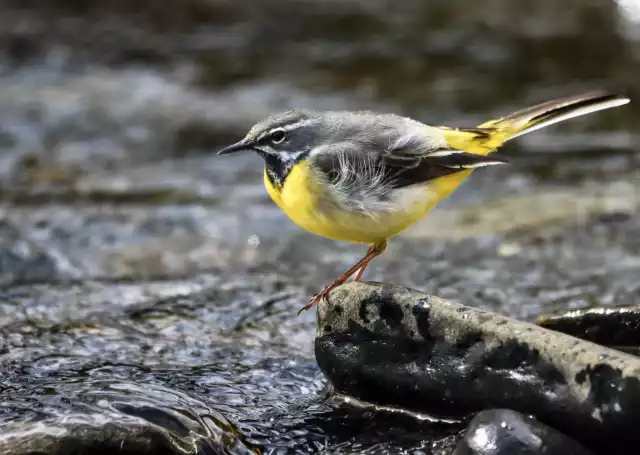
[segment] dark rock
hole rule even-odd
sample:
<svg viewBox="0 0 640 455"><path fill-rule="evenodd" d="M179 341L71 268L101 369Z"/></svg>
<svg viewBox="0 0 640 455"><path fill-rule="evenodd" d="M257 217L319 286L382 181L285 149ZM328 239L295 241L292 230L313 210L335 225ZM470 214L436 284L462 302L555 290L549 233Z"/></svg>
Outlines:
<svg viewBox="0 0 640 455"><path fill-rule="evenodd" d="M40 454L54 455L91 453L95 455L118 453L125 455L144 454L168 455L177 453L161 430L150 426L135 426L127 427L110 423L102 426L96 426L85 424L80 424L70 427L51 427L31 425L9 425L3 427L3 437L0 441L0 455L17 455ZM9 434L15 431L15 436Z"/></svg>
<svg viewBox="0 0 640 455"><path fill-rule="evenodd" d="M535 322L542 327L561 332L586 340L607 346L619 348L630 348L634 349L640 346L640 308L633 306L629 307L597 308L580 309L551 315L544 315L537 318Z"/></svg>
<svg viewBox="0 0 640 455"><path fill-rule="evenodd" d="M2 434L0 438L0 455L32 455L36 454L59 455L77 455L82 454L105 455L115 453L123 455L166 455L192 453L209 454L225 453L246 454L253 454L231 433L215 438L211 435L196 433L183 426L179 420L187 420L183 415L178 414L161 416L158 409L148 413L162 419L158 422L151 421L145 422L141 419L137 422L116 421L108 422L91 422L88 415L69 418L70 422L57 425L46 425L42 423L17 423L3 425Z"/></svg>
<svg viewBox="0 0 640 455"><path fill-rule="evenodd" d="M573 439L542 423L533 418L511 410L503 409L480 411L471 421L463 438L459 442L452 455L553 455L557 454L568 455L587 455L591 453Z"/></svg>
<svg viewBox="0 0 640 455"><path fill-rule="evenodd" d="M315 346L316 358L321 369L339 392L369 402L406 408L443 417L462 417L489 408L506 408L533 415L547 424L591 446L612 448L640 443L640 436L635 429L640 417L640 359L618 351L496 314L453 303L409 289L376 283L356 282L336 288L318 307L318 335ZM382 316L400 312L404 316L391 318ZM340 304L341 313L332 309Z"/></svg>

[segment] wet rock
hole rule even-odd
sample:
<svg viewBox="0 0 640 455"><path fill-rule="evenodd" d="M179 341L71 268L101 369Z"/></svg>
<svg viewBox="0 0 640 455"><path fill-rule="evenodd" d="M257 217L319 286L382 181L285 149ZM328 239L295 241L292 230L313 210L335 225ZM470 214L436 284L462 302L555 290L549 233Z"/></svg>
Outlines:
<svg viewBox="0 0 640 455"><path fill-rule="evenodd" d="M27 422L4 424L0 436L0 455L31 455L36 454L59 455L70 455L91 453L98 455L116 453L127 455L141 454L156 455L165 455L191 453L231 453L241 455L254 454L231 432L226 432L215 426L212 419L189 414L187 410L171 410L148 406L139 407L121 404L117 408L129 418L118 418L112 413L111 418L104 416L99 418L88 413L64 416L57 424L40 422Z"/></svg>
<svg viewBox="0 0 640 455"><path fill-rule="evenodd" d="M97 426L79 424L71 427L57 427L38 425L8 425L3 428L3 435L0 439L0 455L26 455L35 453L53 455L89 453L100 454L116 453L129 454L156 454L165 455L177 453L177 450L172 450L170 442L160 430L152 427L138 426L124 427L112 424Z"/></svg>
<svg viewBox="0 0 640 455"><path fill-rule="evenodd" d="M471 421L462 440L458 444L452 455L585 455L589 455L591 452L569 437L548 426L541 423L533 418L511 410L500 409L479 412Z"/></svg>
<svg viewBox="0 0 640 455"><path fill-rule="evenodd" d="M593 308L575 310L554 314L539 316L534 322L543 327L607 346L636 352L640 344L640 308L636 306L631 307Z"/></svg>
<svg viewBox="0 0 640 455"><path fill-rule="evenodd" d="M614 447L640 443L640 437L634 429L640 417L640 358L493 313L449 302L417 291L385 284L358 282L339 286L318 308L318 325L315 352L319 366L339 392L370 402L407 408L440 416L462 417L484 409L506 408L534 415L543 422L591 446Z"/></svg>

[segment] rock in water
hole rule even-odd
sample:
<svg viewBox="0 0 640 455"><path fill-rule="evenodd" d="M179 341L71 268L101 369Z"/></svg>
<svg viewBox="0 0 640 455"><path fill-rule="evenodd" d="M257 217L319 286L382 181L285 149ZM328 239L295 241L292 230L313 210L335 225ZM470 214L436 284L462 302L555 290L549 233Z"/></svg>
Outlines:
<svg viewBox="0 0 640 455"><path fill-rule="evenodd" d="M459 442L452 455L553 455L557 454L568 455L590 455L591 453L574 440L552 428L545 425L533 418L511 410L503 409L497 409L479 412L471 421L464 436Z"/></svg>
<svg viewBox="0 0 640 455"><path fill-rule="evenodd" d="M637 352L640 345L640 307L636 306L604 308L603 307L578 309L560 313L540 316L535 320L536 325L567 334L603 345L626 351Z"/></svg>
<svg viewBox="0 0 640 455"><path fill-rule="evenodd" d="M593 447L613 449L640 445L640 433L636 430L640 417L640 359L625 353L493 313L446 301L414 290L381 283L356 282L339 286L318 306L315 351L317 362L337 391L367 402L401 407L442 417L461 417L492 408L506 408L534 415L543 422Z"/></svg>
<svg viewBox="0 0 640 455"><path fill-rule="evenodd" d="M175 428L165 428L160 425L149 422L124 422L112 421L92 422L89 416L81 416L72 421L55 425L28 422L4 424L0 436L0 455L68 455L81 454L104 455L110 454L129 455L179 455L191 453L198 454L221 453L253 455L252 451L241 443L232 435L226 435L218 441L211 435L188 432L179 435ZM175 423L170 415L166 423ZM156 416L163 417L152 409ZM185 430L178 426L177 430Z"/></svg>

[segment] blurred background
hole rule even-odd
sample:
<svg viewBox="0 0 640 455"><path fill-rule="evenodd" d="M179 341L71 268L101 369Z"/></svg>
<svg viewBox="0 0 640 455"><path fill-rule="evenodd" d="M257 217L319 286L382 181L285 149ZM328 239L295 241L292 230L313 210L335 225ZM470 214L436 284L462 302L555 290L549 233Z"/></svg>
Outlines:
<svg viewBox="0 0 640 455"><path fill-rule="evenodd" d="M262 161L256 156L215 157L215 150L241 138L254 122L272 113L294 107L390 111L433 124L468 127L534 103L597 88L611 88L632 97L629 105L562 123L511 142L502 151L513 157L512 165L480 170L426 219L391 242L389 251L369 267L366 278L413 287L445 297L528 320L545 311L639 303L640 295L640 147L640 3L636 0L488 0L476 3L463 0L0 0L0 285L0 362L8 373L4 398L35 400L57 415L62 407L52 394L24 385L25 374L41 374L62 398L95 391L95 383L68 379L95 370L102 381L114 377L113 365L128 364L134 369L173 364L182 376L149 375L135 381L169 384L172 390L192 390L185 382L202 384L197 398L239 424L247 442L278 445L284 436L265 430L262 416L276 407L289 417L283 424L299 429L293 448L335 442L324 427L308 434L306 417L291 410L303 394L313 403L324 382L313 361L314 311L297 318L295 313L313 293L362 256L364 248L321 239L298 229L270 201L262 185ZM25 407L1 415L5 422L29 418ZM50 355L65 373L48 379ZM124 369L115 375L122 381L133 381L134 372ZM374 444L375 437L366 433L357 444ZM92 356L91 364L79 363L75 356ZM260 401L249 399L260 386ZM353 449L353 438L340 442Z"/></svg>
<svg viewBox="0 0 640 455"><path fill-rule="evenodd" d="M530 104L595 88L612 88L635 98L640 92L640 5L634 0L581 0L526 2L498 0L472 4L463 1L321 0L236 1L214 0L165 1L3 0L0 20L0 193L9 227L2 237L10 253L0 269L6 280L138 276L167 276L213 269L243 273L253 266L294 274L290 284L309 284L310 290L357 258L361 248L315 238L301 231L273 206L262 186L262 162L257 156L215 157L215 150L243 136L254 122L274 112L294 107L391 111L434 124L472 126ZM429 218L400 237L442 238L490 235L523 226L535 226L560 218L574 221L595 212L636 210L639 102L627 106L567 122L514 141L503 150L515 158L512 165L479 171ZM371 277L424 287L433 274L416 262L409 277L370 272ZM458 297L462 294L447 286L445 297ZM437 292L442 284L435 282L430 289Z"/></svg>

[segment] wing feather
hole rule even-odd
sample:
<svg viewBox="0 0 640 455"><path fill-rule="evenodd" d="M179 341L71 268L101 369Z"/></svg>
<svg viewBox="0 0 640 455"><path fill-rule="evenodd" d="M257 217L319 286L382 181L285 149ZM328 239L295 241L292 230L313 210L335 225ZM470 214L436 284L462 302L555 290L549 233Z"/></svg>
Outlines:
<svg viewBox="0 0 640 455"><path fill-rule="evenodd" d="M371 210L375 204L388 204L392 196L392 190L418 184L422 184L436 178L479 167L507 163L507 159L494 154L490 156L477 155L431 143L420 132L408 134L382 135L376 140L369 138L361 141L349 140L312 152L310 158L345 204L360 205L363 210Z"/></svg>
<svg viewBox="0 0 640 455"><path fill-rule="evenodd" d="M398 188L422 183L451 174L469 169L480 167L506 163L510 161L506 158L495 154L488 156L473 154L445 146L431 146L418 134L405 135L394 142L395 147L390 148L381 153L381 165L385 168L392 188ZM476 135L484 136L489 133L483 130L468 129L464 131Z"/></svg>

